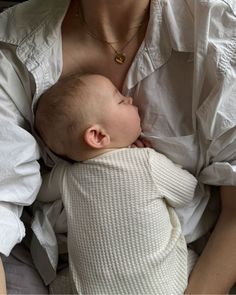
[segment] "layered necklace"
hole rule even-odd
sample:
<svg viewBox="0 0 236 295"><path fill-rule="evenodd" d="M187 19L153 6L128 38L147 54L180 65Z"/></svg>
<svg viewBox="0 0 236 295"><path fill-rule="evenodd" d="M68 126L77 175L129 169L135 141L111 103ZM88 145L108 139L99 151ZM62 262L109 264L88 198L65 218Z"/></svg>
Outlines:
<svg viewBox="0 0 236 295"><path fill-rule="evenodd" d="M80 9L78 9L78 15L86 30L86 33L91 37L102 43L107 45L111 48L114 53L114 60L116 63L121 65L125 63L127 59L126 55L124 51L127 47L133 40L146 22L147 22L147 18L145 18L145 20L136 26L134 27L132 27L132 29L136 29L135 33L133 33L129 39L124 42L116 40L117 41L109 41L105 39L99 38L100 37L96 34L90 29L88 24L82 14ZM124 43L122 47L118 49L114 47L114 44L118 44L119 43Z"/></svg>

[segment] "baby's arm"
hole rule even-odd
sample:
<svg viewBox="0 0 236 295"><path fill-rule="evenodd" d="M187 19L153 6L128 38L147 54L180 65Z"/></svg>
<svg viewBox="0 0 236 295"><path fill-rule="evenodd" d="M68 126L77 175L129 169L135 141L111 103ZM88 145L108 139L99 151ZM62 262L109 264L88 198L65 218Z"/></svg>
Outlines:
<svg viewBox="0 0 236 295"><path fill-rule="evenodd" d="M166 200L170 206L175 207L179 207L183 206L192 201L197 183L197 181L195 177L187 171L183 169L179 166L175 164L165 156L150 149L150 155L149 159L151 170L152 177L161 194Z"/></svg>
<svg viewBox="0 0 236 295"><path fill-rule="evenodd" d="M67 164L66 164L62 161L56 165L52 170L51 172L47 173L42 177L43 179L41 187L37 197L37 200L44 202L51 202L61 198L60 185L62 184L64 171Z"/></svg>

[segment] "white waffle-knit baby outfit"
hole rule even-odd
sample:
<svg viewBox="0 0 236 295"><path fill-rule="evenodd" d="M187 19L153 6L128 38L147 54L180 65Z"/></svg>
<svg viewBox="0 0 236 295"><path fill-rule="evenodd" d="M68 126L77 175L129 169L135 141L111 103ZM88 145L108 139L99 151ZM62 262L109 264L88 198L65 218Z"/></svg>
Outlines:
<svg viewBox="0 0 236 295"><path fill-rule="evenodd" d="M181 232L181 226L173 207L178 207L184 205L192 199L197 181L191 174L177 166L164 156L149 148L126 148L106 153L97 157L80 163L59 165L54 168L51 175L51 183L56 183L52 178L56 178L59 184L67 214L68 230L68 244L70 275L74 293L82 294L148 294L183 294L187 284L188 275L187 268L187 258L188 254L185 240Z"/></svg>

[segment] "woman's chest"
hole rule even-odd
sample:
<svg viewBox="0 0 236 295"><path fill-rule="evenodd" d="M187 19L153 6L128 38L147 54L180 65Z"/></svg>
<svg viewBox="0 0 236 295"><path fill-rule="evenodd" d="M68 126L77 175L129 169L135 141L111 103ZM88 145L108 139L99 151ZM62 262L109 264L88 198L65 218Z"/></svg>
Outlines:
<svg viewBox="0 0 236 295"><path fill-rule="evenodd" d="M78 42L77 44L71 44L66 38L63 43L63 66L61 78L76 72L78 73L85 74L90 73L103 75L109 78L120 91L122 90L123 84L136 52L137 48L136 46L130 50L124 53L126 59L124 63L118 63L116 60L116 53L109 45L103 44L98 44L82 42Z"/></svg>

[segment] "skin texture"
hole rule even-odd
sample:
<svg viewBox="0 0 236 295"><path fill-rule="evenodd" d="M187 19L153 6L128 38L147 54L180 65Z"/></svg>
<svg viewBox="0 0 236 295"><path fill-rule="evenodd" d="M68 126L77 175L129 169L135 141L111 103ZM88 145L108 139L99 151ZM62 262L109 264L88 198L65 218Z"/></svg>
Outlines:
<svg viewBox="0 0 236 295"><path fill-rule="evenodd" d="M0 294L6 294L6 286L5 279L5 275L3 267L1 257L0 259Z"/></svg>
<svg viewBox="0 0 236 295"><path fill-rule="evenodd" d="M236 187L222 186L221 189L221 201L222 211L214 230L203 252L190 277L189 284L185 294L227 294L236 280L236 250L235 246L236 240Z"/></svg>
<svg viewBox="0 0 236 295"><path fill-rule="evenodd" d="M79 72L82 74L90 73L103 75L109 78L121 92L125 77L131 64L133 59L143 40L148 22L149 6L149 0L135 1L136 0L120 1L116 0L108 1L100 0L96 1L90 0L81 0L79 6L77 1L73 0L67 14L63 22L62 32L63 44L63 68L62 77L75 72ZM122 66L114 62L114 51L106 44L92 37L88 34L88 30L101 39L111 41L121 41L113 45L117 50L121 49L134 33L137 33L134 38L124 50L127 60ZM74 15L76 10L77 12L79 7L88 27L84 25L79 16ZM141 22L143 25L137 31L137 27Z"/></svg>
<svg viewBox="0 0 236 295"><path fill-rule="evenodd" d="M75 161L80 161L92 158L110 150L127 147L134 143L140 135L141 131L140 118L137 107L133 103L132 97L122 95L112 82L104 76L98 75L82 75L75 74L57 83L40 98L35 118L35 125L38 132L49 148L55 153Z"/></svg>

